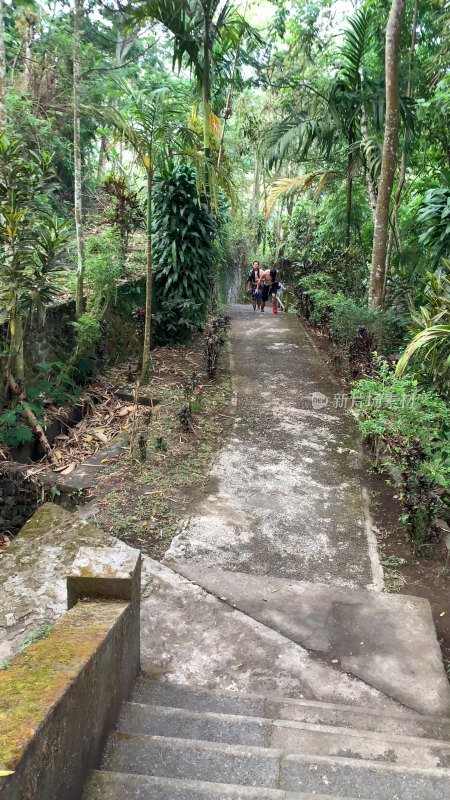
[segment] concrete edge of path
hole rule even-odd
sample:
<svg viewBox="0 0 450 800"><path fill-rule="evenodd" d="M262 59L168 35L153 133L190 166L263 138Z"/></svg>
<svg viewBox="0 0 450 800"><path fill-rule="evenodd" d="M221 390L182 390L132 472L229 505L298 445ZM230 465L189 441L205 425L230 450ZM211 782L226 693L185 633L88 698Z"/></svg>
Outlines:
<svg viewBox="0 0 450 800"><path fill-rule="evenodd" d="M372 528L372 519L370 511L370 503L369 494L367 488L362 485L361 489L364 517L369 556L373 579L373 591L382 592L385 587L384 576L384 572L379 559L378 550L378 543ZM363 458L362 448L360 457Z"/></svg>

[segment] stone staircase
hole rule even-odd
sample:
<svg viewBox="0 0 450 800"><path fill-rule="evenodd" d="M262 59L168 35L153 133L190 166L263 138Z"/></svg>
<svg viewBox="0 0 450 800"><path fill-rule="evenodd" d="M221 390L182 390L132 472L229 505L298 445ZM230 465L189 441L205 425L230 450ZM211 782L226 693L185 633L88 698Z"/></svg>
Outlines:
<svg viewBox="0 0 450 800"><path fill-rule="evenodd" d="M384 715L368 708L221 690L214 690L140 678L135 688L132 701L124 704L117 728L109 739L100 769L90 774L82 800L283 800L331 798L378 800L442 800L450 795L450 718L421 715L399 709Z"/></svg>

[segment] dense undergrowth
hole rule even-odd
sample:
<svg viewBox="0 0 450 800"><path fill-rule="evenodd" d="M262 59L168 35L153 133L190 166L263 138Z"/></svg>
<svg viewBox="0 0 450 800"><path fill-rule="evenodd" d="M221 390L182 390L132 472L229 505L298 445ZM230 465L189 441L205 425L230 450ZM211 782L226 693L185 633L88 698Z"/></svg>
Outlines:
<svg viewBox="0 0 450 800"><path fill-rule="evenodd" d="M80 391L97 373L133 355L141 361L140 383L152 382L151 346L186 343L207 325L208 371L212 375L223 331L219 323L207 324L208 315L242 295L243 278L254 259L279 269L282 283L298 300L298 312L328 338L336 369L358 392L361 430L399 473L407 524L418 548L434 535L425 507L445 513L448 482L448 416L444 412L450 385L450 226L449 126L450 98L447 0L409 0L405 5L398 51L389 68L398 72L397 152L392 153L392 195L381 201L386 115L385 35L390 2L357 2L348 10L324 0L246 6L246 13L231 3L131 3L125 8L115 3L84 5L79 19L68 7L43 1L2 5L4 28L0 56L6 78L0 82L0 442L5 446L27 442L45 425L48 409L76 402ZM43 359L32 345L46 334L46 316L60 298L76 304L56 352ZM377 216L389 222L380 242L386 250L376 267ZM397 399L378 408L371 399L387 393ZM185 396L184 424L189 427L190 397Z"/></svg>

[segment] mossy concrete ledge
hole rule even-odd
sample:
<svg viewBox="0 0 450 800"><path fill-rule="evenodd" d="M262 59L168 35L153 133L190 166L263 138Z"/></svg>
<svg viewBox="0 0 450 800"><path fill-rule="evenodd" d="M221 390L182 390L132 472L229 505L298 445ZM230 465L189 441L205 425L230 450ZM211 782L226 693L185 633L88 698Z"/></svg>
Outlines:
<svg viewBox="0 0 450 800"><path fill-rule="evenodd" d="M85 575L82 588L86 598L77 602L77 584L67 591L75 604L51 629L48 638L35 642L14 658L7 669L0 671L0 770L9 770L13 773L0 779L0 800L79 800L87 771L97 764L107 735L116 722L121 705L128 696L140 669L140 629L139 616L140 554L135 552L133 565L129 556L117 562L109 548L82 548L75 561L75 570L87 569L86 562L90 559L92 576ZM124 597L112 600L111 596L114 569L118 572L117 586ZM107 573L105 591L101 592L102 572Z"/></svg>
<svg viewBox="0 0 450 800"><path fill-rule="evenodd" d="M141 561L137 550L122 551L109 548L84 547L80 548L67 578L67 586L68 608L72 608L78 600L86 597L93 598L111 598L125 600L139 605Z"/></svg>
<svg viewBox="0 0 450 800"><path fill-rule="evenodd" d="M46 502L34 514L4 553L0 554L0 663L13 657L24 643L46 623L53 624L67 612L67 576L80 549L84 547L107 549L111 564L116 563L116 554L132 553L135 559L139 552L103 531L97 526L85 522L76 514L70 513L60 506ZM115 599L127 599L122 594Z"/></svg>

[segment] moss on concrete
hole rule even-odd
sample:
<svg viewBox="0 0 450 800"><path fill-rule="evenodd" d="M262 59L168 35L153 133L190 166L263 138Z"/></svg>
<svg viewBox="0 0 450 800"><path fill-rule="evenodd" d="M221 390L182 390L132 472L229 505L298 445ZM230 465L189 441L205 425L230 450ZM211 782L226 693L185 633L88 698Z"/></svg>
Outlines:
<svg viewBox="0 0 450 800"><path fill-rule="evenodd" d="M113 624L126 607L126 603L113 601L105 603L80 603L63 617L53 628L48 638L32 644L22 653L13 659L9 668L0 673L0 769L14 769L28 743L43 722L53 706L74 680L84 663L92 656Z"/></svg>

